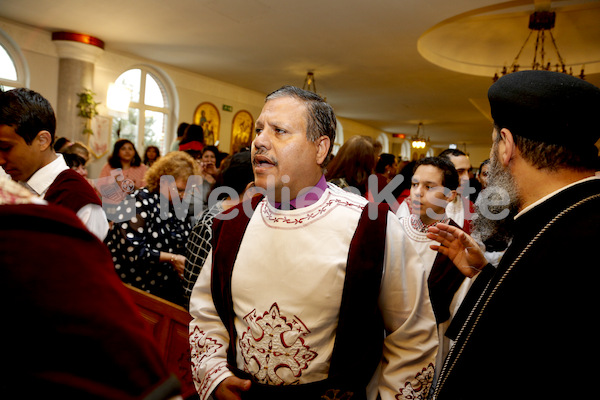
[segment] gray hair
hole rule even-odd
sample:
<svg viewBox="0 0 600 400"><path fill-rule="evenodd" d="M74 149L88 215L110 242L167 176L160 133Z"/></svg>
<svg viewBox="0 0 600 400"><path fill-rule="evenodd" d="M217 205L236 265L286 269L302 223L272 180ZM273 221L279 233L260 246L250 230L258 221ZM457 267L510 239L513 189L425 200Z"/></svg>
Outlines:
<svg viewBox="0 0 600 400"><path fill-rule="evenodd" d="M306 135L308 140L314 142L321 136L328 136L331 144L328 155L331 153L336 134L337 121L333 109L325 100L315 93L292 86L284 86L279 89L271 93L266 97L265 102L275 99L285 97L292 97L302 102L306 105L308 111L307 116L307 130Z"/></svg>

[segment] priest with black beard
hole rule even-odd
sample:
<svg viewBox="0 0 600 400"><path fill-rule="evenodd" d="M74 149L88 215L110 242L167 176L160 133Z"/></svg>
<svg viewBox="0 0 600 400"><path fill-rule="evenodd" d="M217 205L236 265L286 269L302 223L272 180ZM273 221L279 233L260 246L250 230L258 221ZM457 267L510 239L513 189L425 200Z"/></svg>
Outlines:
<svg viewBox="0 0 600 400"><path fill-rule="evenodd" d="M543 397L579 399L596 397L592 381L599 371L594 318L598 311L598 229L600 225L600 179L594 175L599 154L595 144L600 137L600 128L596 116L600 107L600 88L567 74L548 71L522 71L506 75L491 86L488 95L494 121L490 184L504 200L505 209L481 209L478 218L487 218L492 221L479 220L479 239L494 237L494 227L502 228L508 246L497 267L488 264L477 242L462 231L440 224L430 230L429 237L441 243L431 248L449 256L464 274L470 277L478 276L447 333L456 342L446 359L432 396L434 400L487 399L531 399Z"/></svg>

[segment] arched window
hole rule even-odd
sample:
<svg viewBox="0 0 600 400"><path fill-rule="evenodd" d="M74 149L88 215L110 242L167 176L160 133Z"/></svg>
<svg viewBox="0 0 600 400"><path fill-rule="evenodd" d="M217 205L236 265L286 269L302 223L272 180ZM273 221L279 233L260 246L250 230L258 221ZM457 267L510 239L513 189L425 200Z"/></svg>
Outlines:
<svg viewBox="0 0 600 400"><path fill-rule="evenodd" d="M412 156L411 152L412 152L411 144L410 140L406 140L402 143L401 148L401 157L403 161L410 161L412 160Z"/></svg>
<svg viewBox="0 0 600 400"><path fill-rule="evenodd" d="M16 44L5 32L0 29L0 85L6 90L12 89L18 87L29 87L29 73L25 59Z"/></svg>
<svg viewBox="0 0 600 400"><path fill-rule="evenodd" d="M146 147L152 145L156 146L160 149L161 155L165 154L169 147L176 119L176 98L174 86L166 76L156 69L148 66L142 66L125 71L116 80L114 84L127 87L132 92L127 117L113 119L113 144L119 137L131 140L142 158Z"/></svg>
<svg viewBox="0 0 600 400"><path fill-rule="evenodd" d="M383 132L379 134L376 140L382 145L382 153L388 153L390 152L389 145L389 140L388 136L384 133Z"/></svg>

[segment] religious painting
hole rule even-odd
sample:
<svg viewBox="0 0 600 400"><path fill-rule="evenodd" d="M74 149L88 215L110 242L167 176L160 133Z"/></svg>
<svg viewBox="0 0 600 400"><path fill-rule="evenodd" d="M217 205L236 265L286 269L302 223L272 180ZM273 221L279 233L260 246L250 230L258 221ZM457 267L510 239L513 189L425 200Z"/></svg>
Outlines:
<svg viewBox="0 0 600 400"><path fill-rule="evenodd" d="M207 145L218 145L219 141L220 119L219 111L212 103L204 102L197 107L194 113L193 123L202 126L204 137L204 143Z"/></svg>
<svg viewBox="0 0 600 400"><path fill-rule="evenodd" d="M253 133L254 123L252 115L248 111L242 110L236 113L233 119L232 126L231 149L232 154L240 151L242 148L250 146L253 138Z"/></svg>
<svg viewBox="0 0 600 400"><path fill-rule="evenodd" d="M88 146L91 152L97 159L103 156L111 150L110 143L111 143L112 123L112 117L96 115L91 121L91 126L90 128L93 133L88 135Z"/></svg>

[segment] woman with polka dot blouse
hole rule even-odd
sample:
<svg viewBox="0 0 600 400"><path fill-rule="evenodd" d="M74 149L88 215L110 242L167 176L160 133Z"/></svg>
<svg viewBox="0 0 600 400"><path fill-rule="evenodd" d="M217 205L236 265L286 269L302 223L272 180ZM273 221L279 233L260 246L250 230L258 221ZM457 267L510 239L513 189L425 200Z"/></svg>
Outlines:
<svg viewBox="0 0 600 400"><path fill-rule="evenodd" d="M183 304L183 293L182 276L185 265L185 246L193 226L191 214L187 212L188 207L180 206L188 184L188 178L199 175L199 167L193 158L184 152L177 151L170 153L156 161L146 174L145 179L148 186L138 190L119 205L116 211L117 219L113 225L105 241L111 253L117 274L126 283L178 304Z"/></svg>

